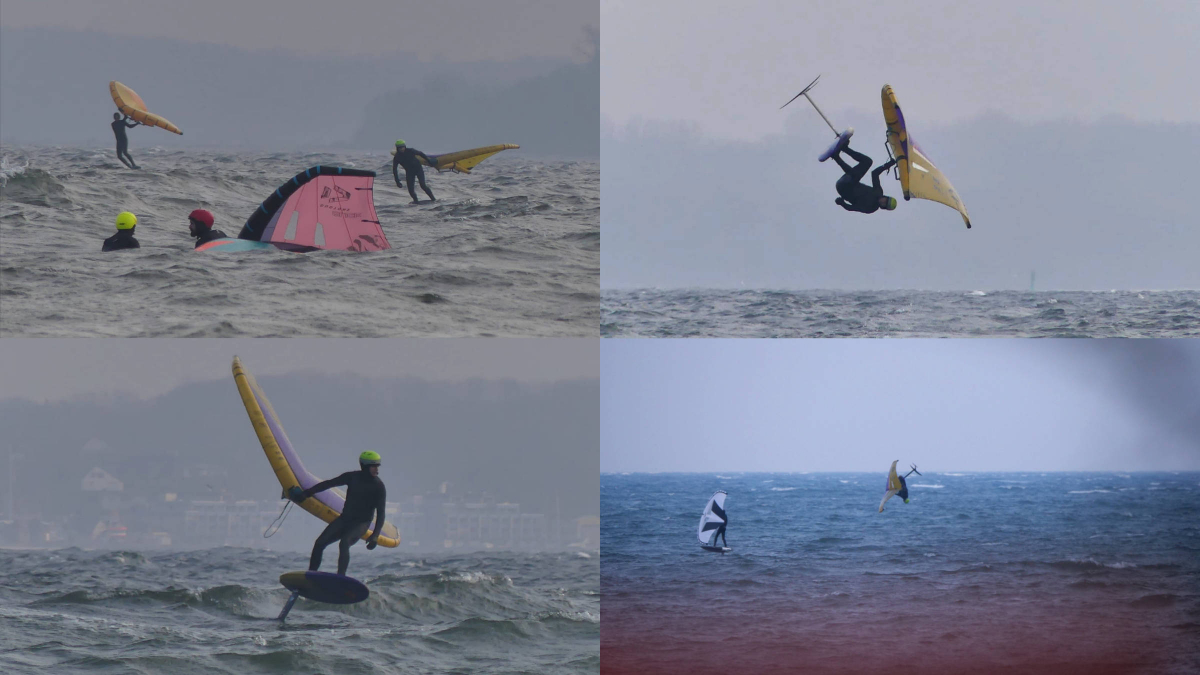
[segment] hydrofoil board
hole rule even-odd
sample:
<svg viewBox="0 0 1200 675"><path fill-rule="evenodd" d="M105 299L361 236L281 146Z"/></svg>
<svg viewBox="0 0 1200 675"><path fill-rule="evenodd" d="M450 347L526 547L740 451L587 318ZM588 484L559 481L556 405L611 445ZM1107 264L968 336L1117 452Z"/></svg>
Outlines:
<svg viewBox="0 0 1200 675"><path fill-rule="evenodd" d="M827 160L847 146L854 132L852 127L842 132L831 146L819 156L819 161L823 162Z"/></svg>
<svg viewBox="0 0 1200 675"><path fill-rule="evenodd" d="M284 620L299 596L316 601L334 604L353 604L365 600L369 595L369 590L361 581L347 576L317 571L297 571L284 573L280 578L280 584L293 592L277 620Z"/></svg>

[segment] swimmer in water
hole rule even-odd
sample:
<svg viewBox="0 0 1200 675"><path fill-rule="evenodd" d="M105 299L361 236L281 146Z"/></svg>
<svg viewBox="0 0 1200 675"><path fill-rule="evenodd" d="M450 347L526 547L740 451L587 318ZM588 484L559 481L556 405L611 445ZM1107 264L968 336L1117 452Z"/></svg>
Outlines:
<svg viewBox="0 0 1200 675"><path fill-rule="evenodd" d="M102 247L102 252L140 248L140 242L133 236L137 220L136 216L130 212L121 212L116 219L117 233L104 240Z"/></svg>

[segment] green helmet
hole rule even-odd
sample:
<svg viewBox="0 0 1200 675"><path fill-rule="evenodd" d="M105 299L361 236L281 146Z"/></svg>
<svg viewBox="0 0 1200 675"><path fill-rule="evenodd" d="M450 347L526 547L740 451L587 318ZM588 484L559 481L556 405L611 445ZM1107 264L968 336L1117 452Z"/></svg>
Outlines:
<svg viewBox="0 0 1200 675"><path fill-rule="evenodd" d="M363 466L379 466L381 463L381 457L377 452L368 450L361 453L359 457L359 463Z"/></svg>
<svg viewBox="0 0 1200 675"><path fill-rule="evenodd" d="M404 140L397 140L395 143L396 146L399 147L405 146L406 144Z"/></svg>
<svg viewBox="0 0 1200 675"><path fill-rule="evenodd" d="M117 230L126 230L131 229L137 224L137 218L133 213L125 211L118 214L115 221Z"/></svg>
<svg viewBox="0 0 1200 675"><path fill-rule="evenodd" d="M883 208L890 210L894 210L897 208L898 204L897 200L893 197L887 197L887 202Z"/></svg>

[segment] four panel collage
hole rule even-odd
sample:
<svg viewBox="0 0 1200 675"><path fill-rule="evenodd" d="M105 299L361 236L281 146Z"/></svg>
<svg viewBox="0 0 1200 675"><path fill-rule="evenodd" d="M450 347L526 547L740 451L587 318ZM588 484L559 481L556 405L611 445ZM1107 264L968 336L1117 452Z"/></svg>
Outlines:
<svg viewBox="0 0 1200 675"><path fill-rule="evenodd" d="M1200 4L1192 2L878 0L720 3L709 0L340 0L3 0L0 16L0 662L7 674L850 674L879 672L1127 675L1200 673L1200 223L1188 162L1200 154Z"/></svg>

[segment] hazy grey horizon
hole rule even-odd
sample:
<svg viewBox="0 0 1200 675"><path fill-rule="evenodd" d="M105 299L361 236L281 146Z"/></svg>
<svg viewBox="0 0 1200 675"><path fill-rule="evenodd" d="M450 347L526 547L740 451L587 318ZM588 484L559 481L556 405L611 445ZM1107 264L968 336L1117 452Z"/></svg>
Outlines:
<svg viewBox="0 0 1200 675"><path fill-rule="evenodd" d="M240 49L285 50L298 53L341 56L382 56L394 51L409 51L422 61L474 62L491 60L512 61L524 58L583 59L574 32L582 25L598 26L598 8L594 0L443 0L434 4L412 0L340 0L335 14L330 16L328 3L317 0L212 0L202 5L179 0L5 0L3 25L20 28L41 27L102 32L132 40L147 38L164 38L196 43L214 43Z"/></svg>
<svg viewBox="0 0 1200 675"><path fill-rule="evenodd" d="M425 152L438 153L497 143L518 143L524 156L547 158L590 158L598 156L598 13L595 5L577 0L561 4L520 0L491 3L439 3L436 8L421 4L357 0L340 4L335 22L320 3L216 2L199 11L185 2L164 13L160 2L138 14L135 4L103 1L71 4L78 10L68 17L49 11L49 3L6 2L0 34L0 141L7 145L112 146L110 80L119 80L140 93L148 108L182 128L183 136L152 128L130 130L131 152L150 147L297 150L377 148L384 156L397 136ZM182 32L175 16L192 15L193 24ZM236 11L241 21L212 20ZM323 9L304 13L303 3Z"/></svg>
<svg viewBox="0 0 1200 675"><path fill-rule="evenodd" d="M931 472L1152 471L1200 471L1200 340L742 340L738 339L660 340L603 340L601 346L601 472L885 472L893 459Z"/></svg>
<svg viewBox="0 0 1200 675"><path fill-rule="evenodd" d="M380 452L390 502L438 492L447 483L447 497L519 503L523 512L574 518L598 513L599 380L597 346L585 340L180 340L9 340L0 341L0 427L5 430L0 460L20 478L12 485L22 513L57 517L81 500L80 481L95 466L125 483L124 494L132 504L174 492L182 499L256 500L276 510L280 489L244 408L230 370L234 349L265 392L307 470L325 479L356 468L356 456L366 448ZM147 383L148 392L93 395L107 377L118 387ZM0 484L0 507L8 503L8 475ZM27 389L44 392L41 403L19 395ZM316 520L303 515L300 527L315 528ZM30 383L30 372L46 383ZM39 470L49 459L55 470Z"/></svg>
<svg viewBox="0 0 1200 675"><path fill-rule="evenodd" d="M743 2L733 17L718 2L669 0L647 6L620 0L601 0L601 152L603 164L602 289L731 288L861 290L1028 290L1033 279L1035 290L1171 290L1200 288L1200 231L1191 188L1194 158L1200 151L1200 89L1186 86L1200 57L1200 3L1172 0L1145 6L1079 0L1049 4L1026 0L984 5L941 0L782 4L760 1ZM955 186L975 225L968 231L955 211L932 201L903 201L898 180L886 175L884 192L901 200L896 212L850 213L835 205L838 165L816 161L835 135L804 98L779 108L819 74L813 98L837 128L855 127L851 147L872 157L876 167L887 161L880 89L892 85L912 136Z"/></svg>
<svg viewBox="0 0 1200 675"><path fill-rule="evenodd" d="M6 338L0 344L0 401L24 400L40 404L118 399L147 401L189 384L220 382L230 379L232 358L238 355L249 370L258 377L293 375L359 376L370 379L411 377L432 382L507 381L532 385L598 378L599 347L581 340L561 338L525 339L456 338L436 339L306 339L211 338L182 340L173 338L104 339Z"/></svg>
<svg viewBox="0 0 1200 675"><path fill-rule="evenodd" d="M1192 65L1200 59L1200 4L1186 0L1164 0L1143 6L1110 0L1071 0L1049 4L1031 0L1018 0L997 4L965 4L951 0L865 0L836 4L807 2L782 5L768 0L747 0L732 17L724 4L713 0L664 0L649 5L621 0L601 0L603 115L606 125L621 127L631 122L693 122L701 134L729 141L755 141L786 130L790 108L780 112L779 108L817 75L823 76L812 96L827 114L846 109L880 111L879 88L890 82L917 129L968 120L995 110L1032 124L1068 118L1091 123L1116 114L1138 122L1200 123L1200 90L1190 86ZM804 124L822 139L830 132L803 99L792 104L812 119ZM846 126L837 115L830 115L835 125Z"/></svg>
<svg viewBox="0 0 1200 675"><path fill-rule="evenodd" d="M1189 184L1192 158L1200 151L1200 124L1137 123L1128 120L1020 122L1002 114L946 125L908 123L919 143L953 182L972 216L973 229L967 230L955 210L927 200L903 201L899 183L889 173L880 180L885 192L900 199L898 210L867 215L846 212L834 203L840 170L832 161L822 164L815 157L830 141L811 124L792 123L787 131L756 142L730 141L702 135L693 124L659 122L606 129L601 138L603 163L602 288L711 288L981 290L1036 290L1151 290L1200 288L1200 241ZM887 160L880 112L838 110L837 117L858 130L851 145L880 164ZM1104 157L1097 155L1097 139L1104 139Z"/></svg>

